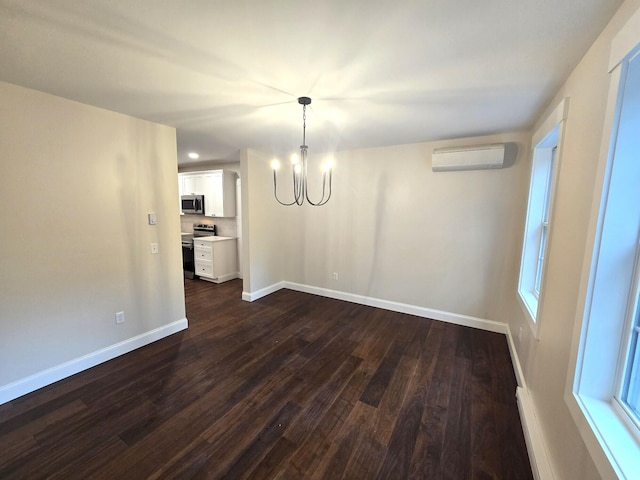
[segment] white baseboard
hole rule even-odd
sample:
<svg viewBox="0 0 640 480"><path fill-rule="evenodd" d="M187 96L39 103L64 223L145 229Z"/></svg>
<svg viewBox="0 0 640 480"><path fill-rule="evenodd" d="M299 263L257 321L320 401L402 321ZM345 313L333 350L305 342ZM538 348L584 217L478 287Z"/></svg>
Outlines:
<svg viewBox="0 0 640 480"><path fill-rule="evenodd" d="M524 374L510 329L509 327L506 334L514 371L518 385L516 389L516 394L523 432L526 443L533 474L536 480L551 480L554 478L549 459L534 406L527 387Z"/></svg>
<svg viewBox="0 0 640 480"><path fill-rule="evenodd" d="M447 322L459 325L472 327L494 332L506 334L508 330L506 324L476 317L468 316L407 304L323 288L291 282L283 281L264 288L253 293L243 292L242 297L244 301L254 301L283 288L321 296L379 308Z"/></svg>
<svg viewBox="0 0 640 480"><path fill-rule="evenodd" d="M245 301L252 302L261 298L277 291L283 288L283 282L279 282L254 292L242 292L242 299Z"/></svg>
<svg viewBox="0 0 640 480"><path fill-rule="evenodd" d="M516 348L514 342L513 337L511 331L509 327L507 327L506 335L512 363L518 386L522 387L526 390L526 385L525 378Z"/></svg>
<svg viewBox="0 0 640 480"><path fill-rule="evenodd" d="M110 346L56 366L6 385L0 387L0 405L24 395L107 361L168 336L188 328L188 320L184 318L169 324L131 338Z"/></svg>
<svg viewBox="0 0 640 480"><path fill-rule="evenodd" d="M517 387L516 394L525 439L534 477L537 480L553 480L554 476L539 424L534 405L529 394L528 390L522 387Z"/></svg>
<svg viewBox="0 0 640 480"><path fill-rule="evenodd" d="M204 276L198 276L196 277L200 280L207 281L213 283L221 283L238 278L240 278L239 277L238 273L230 273L232 274L228 274L213 278L209 278Z"/></svg>
<svg viewBox="0 0 640 480"><path fill-rule="evenodd" d="M283 287L289 289L369 306L383 309L442 321L454 324L476 328L499 333L507 333L507 325L502 323L490 320L433 309L360 295L311 286L290 282L283 282Z"/></svg>
<svg viewBox="0 0 640 480"><path fill-rule="evenodd" d="M215 283L220 283L239 278L239 276L237 272L229 274L220 276L216 278Z"/></svg>

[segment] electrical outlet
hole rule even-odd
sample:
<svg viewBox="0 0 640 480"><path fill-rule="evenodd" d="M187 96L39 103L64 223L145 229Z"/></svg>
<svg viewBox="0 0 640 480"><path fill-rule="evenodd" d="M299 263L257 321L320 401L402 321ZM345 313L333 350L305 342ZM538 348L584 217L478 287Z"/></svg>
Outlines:
<svg viewBox="0 0 640 480"><path fill-rule="evenodd" d="M118 311L115 315L115 319L117 325L118 324L124 323L125 319L125 316L123 311L119 312Z"/></svg>
<svg viewBox="0 0 640 480"><path fill-rule="evenodd" d="M339 277L337 272L334 272L332 276L333 280L338 280Z"/></svg>
<svg viewBox="0 0 640 480"><path fill-rule="evenodd" d="M154 254L158 254L159 252L159 250L158 243L151 243L151 253Z"/></svg>

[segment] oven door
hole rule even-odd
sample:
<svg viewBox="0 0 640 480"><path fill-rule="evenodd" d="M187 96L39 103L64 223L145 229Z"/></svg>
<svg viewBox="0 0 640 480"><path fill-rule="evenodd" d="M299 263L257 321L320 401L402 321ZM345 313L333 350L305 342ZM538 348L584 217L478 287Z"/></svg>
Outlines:
<svg viewBox="0 0 640 480"><path fill-rule="evenodd" d="M182 246L183 266L184 278L193 279L195 276L195 263L193 241L183 241Z"/></svg>

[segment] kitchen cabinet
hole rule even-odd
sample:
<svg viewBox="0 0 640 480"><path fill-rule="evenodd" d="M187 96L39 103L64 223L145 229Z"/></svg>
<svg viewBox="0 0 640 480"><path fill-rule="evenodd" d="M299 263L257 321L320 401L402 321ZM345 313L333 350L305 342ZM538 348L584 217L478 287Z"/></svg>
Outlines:
<svg viewBox="0 0 640 480"><path fill-rule="evenodd" d="M212 217L236 217L235 180L236 176L235 172L224 170L212 170L208 171L179 173L179 185L180 195L193 194L197 194L204 195L205 216Z"/></svg>
<svg viewBox="0 0 640 480"><path fill-rule="evenodd" d="M203 280L219 283L239 277L236 239L232 237L222 237L212 236L210 237L203 237L194 239L194 248L195 274Z"/></svg>
<svg viewBox="0 0 640 480"><path fill-rule="evenodd" d="M207 178L202 175L193 175L185 174L182 178L182 188L181 195L183 194L187 195L192 194L204 194L207 189L208 191Z"/></svg>

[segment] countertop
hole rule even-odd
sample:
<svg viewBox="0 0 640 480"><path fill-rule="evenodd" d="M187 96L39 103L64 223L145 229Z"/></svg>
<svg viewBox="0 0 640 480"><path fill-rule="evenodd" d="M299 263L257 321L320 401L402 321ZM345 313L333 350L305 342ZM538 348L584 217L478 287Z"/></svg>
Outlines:
<svg viewBox="0 0 640 480"><path fill-rule="evenodd" d="M235 240L236 238L237 237L233 237L213 236L207 236L203 237L200 237L194 238L194 241L200 241L213 242L231 240Z"/></svg>

